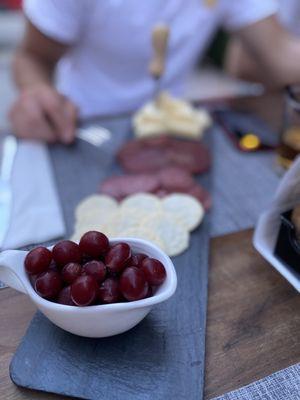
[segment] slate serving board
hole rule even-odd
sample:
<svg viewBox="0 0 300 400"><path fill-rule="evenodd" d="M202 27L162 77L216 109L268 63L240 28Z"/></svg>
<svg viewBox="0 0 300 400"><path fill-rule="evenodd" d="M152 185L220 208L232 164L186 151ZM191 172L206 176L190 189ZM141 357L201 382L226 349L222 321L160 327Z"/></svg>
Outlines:
<svg viewBox="0 0 300 400"><path fill-rule="evenodd" d="M209 227L209 215L202 224L192 235L190 249L183 254L173 259L178 275L178 287L174 296L166 302L154 308L148 316L136 327L124 334L104 339L92 339L82 338L68 333L55 326L40 313L35 315L10 365L11 378L17 385L33 389L93 400L104 399L140 400L201 399L203 394L206 312L208 271ZM60 146L52 147L51 152L57 183L69 235L73 230L74 208L80 199L96 191L100 181L106 176L119 171L113 156L122 142L130 136L130 123L127 118L109 121L102 121L101 125L113 131L113 141L105 144L102 149L97 149L81 141L67 150ZM205 186L209 186L209 175L201 177L201 181Z"/></svg>

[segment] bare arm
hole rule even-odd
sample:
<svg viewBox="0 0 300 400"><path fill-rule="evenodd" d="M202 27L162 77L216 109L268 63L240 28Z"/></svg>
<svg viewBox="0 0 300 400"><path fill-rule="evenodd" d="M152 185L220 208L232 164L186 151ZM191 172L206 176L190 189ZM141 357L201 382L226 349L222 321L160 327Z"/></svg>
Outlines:
<svg viewBox="0 0 300 400"><path fill-rule="evenodd" d="M26 30L24 38L19 49L17 50L13 64L13 70L16 84L20 91L19 97L10 112L10 117L13 128L17 136L25 138L31 138L44 140L49 142L60 141L67 143L71 142L74 137L76 122L76 107L67 99L56 91L53 85L53 74L58 61L68 49L66 45L57 42L47 37L40 32L27 20Z"/></svg>
<svg viewBox="0 0 300 400"><path fill-rule="evenodd" d="M245 47L239 38L232 36L227 44L224 62L224 68L228 74L240 79L244 79L248 81L260 82L268 86L268 76L265 72L257 63L253 58L249 52Z"/></svg>
<svg viewBox="0 0 300 400"><path fill-rule="evenodd" d="M262 81L268 85L279 88L291 83L300 83L300 38L289 34L280 24L274 15L247 27L241 30L237 34L238 40L231 46L235 47L230 49L227 58L227 68L238 76Z"/></svg>

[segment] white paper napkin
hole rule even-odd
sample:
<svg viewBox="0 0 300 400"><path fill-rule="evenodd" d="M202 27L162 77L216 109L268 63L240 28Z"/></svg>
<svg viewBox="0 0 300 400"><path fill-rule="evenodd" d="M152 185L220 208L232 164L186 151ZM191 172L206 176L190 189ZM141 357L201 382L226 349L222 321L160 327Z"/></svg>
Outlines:
<svg viewBox="0 0 300 400"><path fill-rule="evenodd" d="M280 183L274 198L268 210L263 213L260 218L256 227L253 242L256 249L293 285L298 292L300 292L300 282L299 275L294 270L283 263L274 255L274 251L280 226L280 214L291 209L296 205L300 203L300 157L298 157L284 176Z"/></svg>
<svg viewBox="0 0 300 400"><path fill-rule="evenodd" d="M50 159L46 146L37 142L25 141L19 141L13 168L11 182L13 202L12 203L10 224L1 250L8 249L14 249L28 245L41 243L64 236L65 232L65 226L59 199L57 192Z"/></svg>

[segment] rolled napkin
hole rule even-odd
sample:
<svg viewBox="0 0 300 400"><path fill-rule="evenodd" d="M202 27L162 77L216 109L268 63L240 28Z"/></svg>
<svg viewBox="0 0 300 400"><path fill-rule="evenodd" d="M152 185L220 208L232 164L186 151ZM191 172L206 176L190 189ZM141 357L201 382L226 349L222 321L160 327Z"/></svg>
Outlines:
<svg viewBox="0 0 300 400"><path fill-rule="evenodd" d="M25 141L19 141L11 178L12 201L9 227L5 236L1 250L10 249L15 249L29 245L42 243L64 236L65 232L65 226L59 199L53 174L51 163L46 146L37 142Z"/></svg>
<svg viewBox="0 0 300 400"><path fill-rule="evenodd" d="M211 119L209 114L206 110L195 109L186 101L174 98L165 92L161 92L156 101L146 103L133 117L133 125L136 136L141 137L153 136L162 134L167 134L194 139L198 139L202 137L205 130L207 128L211 125Z"/></svg>

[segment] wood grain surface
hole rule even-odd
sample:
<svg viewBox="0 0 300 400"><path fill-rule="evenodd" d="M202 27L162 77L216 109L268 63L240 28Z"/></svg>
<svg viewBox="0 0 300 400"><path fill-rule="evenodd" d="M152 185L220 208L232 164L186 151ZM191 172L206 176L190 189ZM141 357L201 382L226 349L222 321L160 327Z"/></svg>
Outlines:
<svg viewBox="0 0 300 400"><path fill-rule="evenodd" d="M296 292L277 272L256 253L251 244L252 231L246 231L211 240L211 261L207 331L205 399L210 399L225 392L235 389L300 361L299 331L300 325L300 297ZM2 289L0 293L0 397L6 400L33 399L47 400L62 399L65 397L32 392L15 387L9 377L9 365L11 358L35 311L27 297L10 289Z"/></svg>
<svg viewBox="0 0 300 400"><path fill-rule="evenodd" d="M300 361L300 342L299 338L300 322L300 296L292 286L256 252L251 243L253 232L250 230L214 239L211 245L211 266L210 270L206 350L206 371L205 398L209 399L245 385L264 377Z"/></svg>

